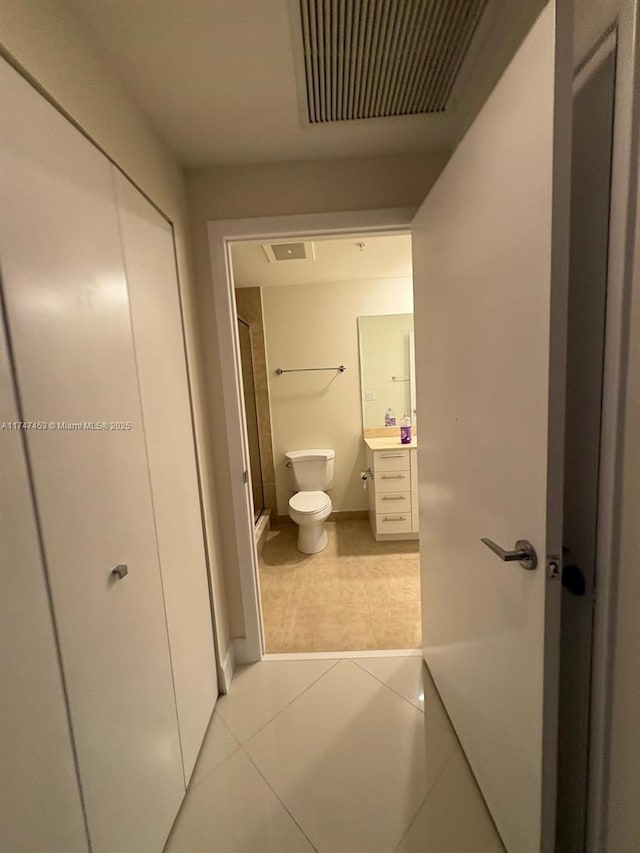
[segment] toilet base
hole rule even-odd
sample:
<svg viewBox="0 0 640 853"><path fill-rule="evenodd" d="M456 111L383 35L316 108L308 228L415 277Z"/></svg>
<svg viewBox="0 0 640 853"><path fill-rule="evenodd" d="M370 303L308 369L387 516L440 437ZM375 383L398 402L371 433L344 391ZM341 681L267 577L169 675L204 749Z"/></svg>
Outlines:
<svg viewBox="0 0 640 853"><path fill-rule="evenodd" d="M308 525L300 525L299 529L297 545L299 551L309 555L318 553L326 548L328 540L327 533L325 527L324 522Z"/></svg>

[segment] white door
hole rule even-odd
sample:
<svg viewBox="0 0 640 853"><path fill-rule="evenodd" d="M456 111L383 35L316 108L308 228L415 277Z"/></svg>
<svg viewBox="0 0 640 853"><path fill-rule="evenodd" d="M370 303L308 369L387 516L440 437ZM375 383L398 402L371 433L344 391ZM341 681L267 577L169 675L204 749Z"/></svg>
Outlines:
<svg viewBox="0 0 640 853"><path fill-rule="evenodd" d="M6 121L2 133L2 275L19 399L24 419L42 426L25 431L46 568L48 573L92 851L96 853L155 853L162 848L184 793L182 763L129 310L111 164L12 68L1 66ZM128 565L128 574L120 578L111 571L119 564ZM84 428L85 423L107 423L107 429Z"/></svg>
<svg viewBox="0 0 640 853"><path fill-rule="evenodd" d="M418 409L421 414L419 451L424 655L509 853L551 853L554 847L558 651L562 525L563 421L571 91L571 54L566 23L557 21L554 2L542 12L416 216L413 228ZM485 537L511 552L517 540L528 540L537 554L537 569L524 569L518 561L505 562L480 540Z"/></svg>
<svg viewBox="0 0 640 853"><path fill-rule="evenodd" d="M562 806L558 816L558 844L563 853L583 853L585 845L590 716L591 649L595 595L598 504L606 315L616 54L614 40L608 40L581 71L574 83L572 150L571 218L567 369L565 474L563 539L565 563L575 568L570 576L574 580L563 589L559 711L558 796ZM584 589L579 587L575 566L584 574Z"/></svg>
<svg viewBox="0 0 640 853"><path fill-rule="evenodd" d="M2 795L0 799L0 833L3 849L12 853L33 853L37 851L64 851L68 853L89 853L64 694L30 484L23 432L12 427L20 418L5 327L4 313L0 304L0 587L0 754L2 758Z"/></svg>
<svg viewBox="0 0 640 853"><path fill-rule="evenodd" d="M217 696L217 686L211 615L191 411L172 228L168 222L116 168L112 167L116 193L129 297L155 521L185 775L190 778Z"/></svg>

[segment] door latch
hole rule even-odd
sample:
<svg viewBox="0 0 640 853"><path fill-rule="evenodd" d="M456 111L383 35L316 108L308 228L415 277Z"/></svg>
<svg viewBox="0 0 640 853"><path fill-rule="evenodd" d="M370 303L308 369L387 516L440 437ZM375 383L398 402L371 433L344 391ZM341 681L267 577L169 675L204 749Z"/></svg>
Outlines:
<svg viewBox="0 0 640 853"><path fill-rule="evenodd" d="M586 591L586 579L581 569L575 564L563 565L562 574L562 584L567 590L571 594L575 596L584 596Z"/></svg>

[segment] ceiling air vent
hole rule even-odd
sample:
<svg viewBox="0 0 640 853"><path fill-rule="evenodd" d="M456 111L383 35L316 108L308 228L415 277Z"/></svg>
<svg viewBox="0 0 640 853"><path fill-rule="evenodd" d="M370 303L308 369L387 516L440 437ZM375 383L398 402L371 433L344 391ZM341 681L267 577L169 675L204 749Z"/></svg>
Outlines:
<svg viewBox="0 0 640 853"><path fill-rule="evenodd" d="M315 259L315 247L313 241L307 242L282 242L278 243L262 244L262 248L269 262L279 261Z"/></svg>
<svg viewBox="0 0 640 853"><path fill-rule="evenodd" d="M306 79L306 90L309 120L313 123L443 112L473 35L488 0L300 0Z"/></svg>

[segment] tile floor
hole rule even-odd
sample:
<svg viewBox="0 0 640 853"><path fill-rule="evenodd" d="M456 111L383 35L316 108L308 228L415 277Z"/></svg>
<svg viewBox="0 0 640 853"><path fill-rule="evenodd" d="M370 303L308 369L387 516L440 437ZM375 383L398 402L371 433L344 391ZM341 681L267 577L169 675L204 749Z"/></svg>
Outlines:
<svg viewBox="0 0 640 853"><path fill-rule="evenodd" d="M229 695L219 699L185 800L164 853L438 853L505 853L429 675L420 657L386 657L333 660L266 661L237 671Z"/></svg>
<svg viewBox="0 0 640 853"><path fill-rule="evenodd" d="M421 644L419 554L417 540L376 542L371 533L368 520L327 522L328 544L325 550L315 555L303 555L296 547L297 525L282 524L271 531L260 558L260 580L266 648L269 653L419 648Z"/></svg>

